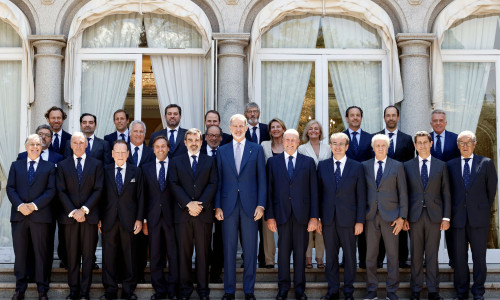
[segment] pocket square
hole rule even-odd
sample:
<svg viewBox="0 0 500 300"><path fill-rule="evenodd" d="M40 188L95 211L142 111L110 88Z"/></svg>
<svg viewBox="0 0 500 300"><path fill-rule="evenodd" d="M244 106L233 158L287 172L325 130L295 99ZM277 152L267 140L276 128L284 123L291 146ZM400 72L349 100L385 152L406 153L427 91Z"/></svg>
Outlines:
<svg viewBox="0 0 500 300"><path fill-rule="evenodd" d="M132 178L130 182L136 182L135 178Z"/></svg>

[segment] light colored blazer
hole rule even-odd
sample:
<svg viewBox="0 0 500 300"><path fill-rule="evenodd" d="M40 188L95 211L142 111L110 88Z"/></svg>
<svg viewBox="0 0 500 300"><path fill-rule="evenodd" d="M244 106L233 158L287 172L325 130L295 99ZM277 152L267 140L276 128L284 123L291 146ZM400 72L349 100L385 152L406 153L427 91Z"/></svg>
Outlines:
<svg viewBox="0 0 500 300"><path fill-rule="evenodd" d="M266 163L269 158L273 157L272 146L272 141L268 140L270 141L263 141L261 144L262 148L263 147Z"/></svg>
<svg viewBox="0 0 500 300"><path fill-rule="evenodd" d="M316 166L318 165L319 161L321 161L329 158L333 155L332 154L330 147L326 144L320 142L320 145L319 158L316 154L310 142L306 142L308 143L299 146L298 148L298 152L302 154L310 157L314 159Z"/></svg>

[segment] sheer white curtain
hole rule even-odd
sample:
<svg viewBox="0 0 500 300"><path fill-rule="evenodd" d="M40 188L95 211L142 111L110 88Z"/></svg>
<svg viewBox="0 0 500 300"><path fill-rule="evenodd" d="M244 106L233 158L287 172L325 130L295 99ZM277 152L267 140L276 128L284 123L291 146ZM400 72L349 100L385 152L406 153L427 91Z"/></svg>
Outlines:
<svg viewBox="0 0 500 300"><path fill-rule="evenodd" d="M114 125L111 116L115 110L123 107L134 67L134 62L126 61L82 61L82 94L81 92L82 113L88 113L95 114L97 118L97 126L96 135L101 138L106 134L114 130ZM142 28L142 16L138 13L129 13L131 14L113 15L109 16L92 26L86 29L83 35L83 47L95 48L114 47L121 48L138 47L140 40L140 35Z"/></svg>
<svg viewBox="0 0 500 300"><path fill-rule="evenodd" d="M151 61L156 84L161 115L164 128L166 123L163 117L164 110L167 105L175 103L182 107L183 113L181 124L184 127L189 128L193 127L203 129L203 117L204 77L204 57L200 56L184 55L151 55ZM168 15L146 14L144 20L149 48L202 48L202 43L201 35L195 28L186 22L178 18Z"/></svg>
<svg viewBox="0 0 500 300"><path fill-rule="evenodd" d="M262 114L261 119L265 123L275 117L282 119L288 128L297 128L299 121L302 106L313 66L314 62L298 62L289 61L285 62L262 62L261 105ZM286 17L283 22L272 28L262 36L262 48L315 48L318 36L321 16L308 16L295 18Z"/></svg>
<svg viewBox="0 0 500 300"><path fill-rule="evenodd" d="M367 132L375 132L382 128L382 88L382 66L381 62L371 61L331 61L328 66L341 116L348 107L354 105L361 107L364 112L364 116L362 126ZM381 39L376 29L356 18L345 16L327 16L322 19L323 34L326 48L370 48L381 49ZM343 117L344 127L348 126Z"/></svg>

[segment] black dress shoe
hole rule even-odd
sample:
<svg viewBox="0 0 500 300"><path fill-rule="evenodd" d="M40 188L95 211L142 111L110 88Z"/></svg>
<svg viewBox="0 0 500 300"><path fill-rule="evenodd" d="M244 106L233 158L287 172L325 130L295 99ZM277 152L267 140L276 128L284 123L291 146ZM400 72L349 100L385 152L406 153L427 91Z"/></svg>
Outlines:
<svg viewBox="0 0 500 300"><path fill-rule="evenodd" d="M352 294L348 293L343 295L345 295L345 300L354 300L354 298Z"/></svg>
<svg viewBox="0 0 500 300"><path fill-rule="evenodd" d="M83 294L80 296L80 300L90 300L90 298L88 294Z"/></svg>
<svg viewBox="0 0 500 300"><path fill-rule="evenodd" d="M278 293L275 299L278 300L286 300L287 298L288 293L283 291L284 292L278 292Z"/></svg>
<svg viewBox="0 0 500 300"><path fill-rule="evenodd" d="M235 294L231 294L225 293L222 297L221 299L224 300L231 300L235 299Z"/></svg>
<svg viewBox="0 0 500 300"><path fill-rule="evenodd" d="M14 295L12 296L12 300L23 300L25 298L25 294L22 292L16 291Z"/></svg>
<svg viewBox="0 0 500 300"><path fill-rule="evenodd" d="M67 269L67 264L65 262L61 261L60 260L59 268L62 268Z"/></svg>
<svg viewBox="0 0 500 300"><path fill-rule="evenodd" d="M220 274L219 276L211 276L210 279L210 283L215 283L219 284L224 282L223 281L221 277L220 278Z"/></svg>
<svg viewBox="0 0 500 300"><path fill-rule="evenodd" d="M175 293L172 293L168 294L168 299L173 300L177 300L178 298L176 294Z"/></svg>
<svg viewBox="0 0 500 300"><path fill-rule="evenodd" d="M420 300L420 293L418 292L412 292L411 295L410 299L413 300ZM429 295L429 299L431 299L430 297L430 293Z"/></svg>
<svg viewBox="0 0 500 300"><path fill-rule="evenodd" d="M167 299L167 294L165 293L156 293L152 295L150 299L153 300L163 300Z"/></svg>
<svg viewBox="0 0 500 300"><path fill-rule="evenodd" d="M92 269L94 270L96 270L100 269L99 265L96 263L94 263Z"/></svg>
<svg viewBox="0 0 500 300"><path fill-rule="evenodd" d="M328 293L326 294L319 299L323 300L335 300L339 299L339 293L329 294Z"/></svg>
<svg viewBox="0 0 500 300"><path fill-rule="evenodd" d="M122 299L132 300L136 300L138 299L136 295L132 293L133 294L122 294L122 298L121 296Z"/></svg>
<svg viewBox="0 0 500 300"><path fill-rule="evenodd" d="M435 292L433 293L428 293L428 299L431 300L442 300L445 299L438 294L440 293Z"/></svg>
<svg viewBox="0 0 500 300"><path fill-rule="evenodd" d="M70 292L70 293L66 298L66 300L75 300L80 299L78 293L76 292Z"/></svg>
<svg viewBox="0 0 500 300"><path fill-rule="evenodd" d="M100 297L100 300L110 300L117 299L117 295L116 294L112 294L106 293Z"/></svg>
<svg viewBox="0 0 500 300"><path fill-rule="evenodd" d="M210 297L208 296L200 296L200 300L210 300Z"/></svg>
<svg viewBox="0 0 500 300"><path fill-rule="evenodd" d="M477 295L479 296L473 296L473 299L476 300L484 300L484 298L485 297L481 296Z"/></svg>
<svg viewBox="0 0 500 300"><path fill-rule="evenodd" d="M345 266L344 262L342 262L339 264L339 268L345 268Z"/></svg>
<svg viewBox="0 0 500 300"><path fill-rule="evenodd" d="M245 294L245 300L256 300L256 299L253 293L247 293L249 294Z"/></svg>
<svg viewBox="0 0 500 300"><path fill-rule="evenodd" d="M466 300L469 298L459 295L458 295L454 297L453 300Z"/></svg>
<svg viewBox="0 0 500 300"><path fill-rule="evenodd" d="M188 300L191 298L184 296L179 298L181 299L179 300Z"/></svg>
<svg viewBox="0 0 500 300"><path fill-rule="evenodd" d="M410 268L410 265L408 263L404 262L400 262L399 264L399 268Z"/></svg>
<svg viewBox="0 0 500 300"><path fill-rule="evenodd" d="M304 294L300 295L296 295L296 300L306 300L308 299L306 295Z"/></svg>
<svg viewBox="0 0 500 300"><path fill-rule="evenodd" d="M364 262L360 261L359 264L359 268L364 269L366 269L366 262Z"/></svg>
<svg viewBox="0 0 500 300"><path fill-rule="evenodd" d="M266 267L265 268L269 269L273 269L275 267L274 264L269 264L264 266Z"/></svg>
<svg viewBox="0 0 500 300"><path fill-rule="evenodd" d="M378 269L383 268L383 262L377 262L377 268L380 268Z"/></svg>
<svg viewBox="0 0 500 300"><path fill-rule="evenodd" d="M46 292L39 292L39 300L47 300L49 299Z"/></svg>

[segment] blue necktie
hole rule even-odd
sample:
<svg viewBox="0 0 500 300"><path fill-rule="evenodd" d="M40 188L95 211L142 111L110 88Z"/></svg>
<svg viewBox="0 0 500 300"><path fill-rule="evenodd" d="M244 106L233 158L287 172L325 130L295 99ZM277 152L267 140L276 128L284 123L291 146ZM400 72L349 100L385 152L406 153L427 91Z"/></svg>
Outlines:
<svg viewBox="0 0 500 300"><path fill-rule="evenodd" d="M192 165L193 175L196 175L196 171L197 165L198 164L196 159L197 159L196 155L193 155L191 156L193 159Z"/></svg>
<svg viewBox="0 0 500 300"><path fill-rule="evenodd" d="M470 159L471 158L464 158L465 162L463 170L463 178L466 189L467 188L470 182L470 168L468 163Z"/></svg>
<svg viewBox="0 0 500 300"><path fill-rule="evenodd" d="M173 149L175 145L175 143L174 132L177 130L170 130L170 138L169 136L170 149Z"/></svg>
<svg viewBox="0 0 500 300"><path fill-rule="evenodd" d="M78 157L77 160L77 173L79 184L81 184L82 175L83 171L81 163L82 158L80 157Z"/></svg>
<svg viewBox="0 0 500 300"><path fill-rule="evenodd" d="M376 177L376 182L377 188L378 188L382 178L383 174L383 166L382 168L383 161L378 161L379 166Z"/></svg>
<svg viewBox="0 0 500 300"><path fill-rule="evenodd" d="M437 138L436 145L436 157L441 160L442 160L443 155L442 148L441 137L442 136L438 135L435 137Z"/></svg>
<svg viewBox="0 0 500 300"><path fill-rule="evenodd" d="M122 140L126 141L125 136L125 134L123 133L121 133L120 136Z"/></svg>
<svg viewBox="0 0 500 300"><path fill-rule="evenodd" d="M340 183L341 179L341 169L340 167L341 163L340 161L336 161L335 164L336 164L335 177L336 184L337 188Z"/></svg>
<svg viewBox="0 0 500 300"><path fill-rule="evenodd" d="M253 130L251 138L252 138L252 142L257 143L258 143L257 137L256 133L257 127L253 127L252 130Z"/></svg>
<svg viewBox="0 0 500 300"><path fill-rule="evenodd" d="M290 180L292 179L294 170L293 160L293 156L289 156L288 167L288 173Z"/></svg>
<svg viewBox="0 0 500 300"><path fill-rule="evenodd" d="M60 150L60 145L59 147L60 142L59 138L58 133L54 133L55 137L52 145L55 152L59 152Z"/></svg>
<svg viewBox="0 0 500 300"><path fill-rule="evenodd" d="M351 144L353 148L354 152L358 152L359 144L356 136L358 133L356 132L352 132L352 137Z"/></svg>
<svg viewBox="0 0 500 300"><path fill-rule="evenodd" d="M28 179L30 186L33 182L35 173L34 164L37 162L33 161L30 161L30 165L28 171Z"/></svg>
<svg viewBox="0 0 500 300"><path fill-rule="evenodd" d="M116 184L118 192L118 196L119 195L122 193L123 185L123 180L121 172L122 168L121 167L117 167L116 180Z"/></svg>
<svg viewBox="0 0 500 300"><path fill-rule="evenodd" d="M217 151L217 150L212 149L211 151L212 153L212 157L214 157L215 159Z"/></svg>
<svg viewBox="0 0 500 300"><path fill-rule="evenodd" d="M91 138L87 138L88 144L88 145L85 152L86 152L86 155L89 156L91 151L91 146L90 142Z"/></svg>
<svg viewBox="0 0 500 300"><path fill-rule="evenodd" d="M158 181L159 183L160 189L162 192L164 191L166 186L165 173L165 165L164 167L165 161L160 161L161 167L159 173Z"/></svg>
<svg viewBox="0 0 500 300"><path fill-rule="evenodd" d="M134 164L137 166L138 166L138 153L139 147L136 146L135 149L135 151L132 157L133 159Z"/></svg>
<svg viewBox="0 0 500 300"><path fill-rule="evenodd" d="M428 169L426 163L429 160L425 159L422 161L423 163L421 170L421 177L424 189L426 188L429 179L428 174Z"/></svg>
<svg viewBox="0 0 500 300"><path fill-rule="evenodd" d="M394 133L389 133L390 143L388 151L388 156L391 158L395 157L394 156L394 145L392 137L393 137Z"/></svg>

